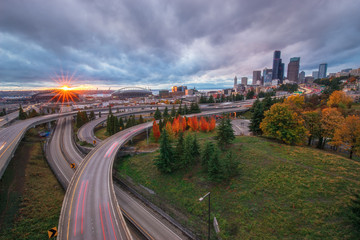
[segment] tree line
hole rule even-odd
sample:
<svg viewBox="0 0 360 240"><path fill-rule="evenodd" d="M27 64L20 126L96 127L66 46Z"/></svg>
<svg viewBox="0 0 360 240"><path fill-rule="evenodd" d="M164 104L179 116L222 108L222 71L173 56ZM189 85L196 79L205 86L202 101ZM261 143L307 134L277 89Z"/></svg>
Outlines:
<svg viewBox="0 0 360 240"><path fill-rule="evenodd" d="M212 141L208 141L201 147L197 139L196 134L192 134L189 132L184 136L185 132L181 131L174 137L169 129L164 128L159 136L160 138L160 142L159 155L154 160L154 164L161 173L168 174L184 169L189 169L197 164L201 164L202 169L207 175L210 180L216 182L226 180L238 174L238 164L231 151L227 151L227 148L235 138L229 117L224 117L219 124L216 137L218 145L218 148ZM153 129L154 135L159 132L159 127L154 120L154 125ZM199 128L196 130L190 130L195 133L200 130ZM169 121L166 126L170 126ZM227 155L223 153L228 152Z"/></svg>

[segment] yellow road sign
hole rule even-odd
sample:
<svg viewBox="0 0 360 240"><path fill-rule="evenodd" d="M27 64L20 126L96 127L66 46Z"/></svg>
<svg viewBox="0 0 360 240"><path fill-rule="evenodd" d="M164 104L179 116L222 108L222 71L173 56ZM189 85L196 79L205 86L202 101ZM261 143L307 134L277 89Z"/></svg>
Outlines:
<svg viewBox="0 0 360 240"><path fill-rule="evenodd" d="M95 145L96 144L96 140L93 140L93 144Z"/></svg>
<svg viewBox="0 0 360 240"><path fill-rule="evenodd" d="M57 236L58 232L57 231L57 227L55 227L53 228L49 230L48 229L48 233L49 239Z"/></svg>
<svg viewBox="0 0 360 240"><path fill-rule="evenodd" d="M75 169L74 168L76 167L74 163L72 163L70 164L71 168Z"/></svg>

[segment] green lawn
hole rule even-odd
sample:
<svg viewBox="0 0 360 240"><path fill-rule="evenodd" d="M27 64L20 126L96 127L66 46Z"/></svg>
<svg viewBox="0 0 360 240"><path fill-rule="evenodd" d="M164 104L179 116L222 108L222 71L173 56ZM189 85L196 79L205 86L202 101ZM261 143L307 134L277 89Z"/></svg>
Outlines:
<svg viewBox="0 0 360 240"><path fill-rule="evenodd" d="M48 239L47 231L51 228L57 226L63 199L65 193L50 169L43 155L42 146L37 137L27 135L24 141L20 144L3 177L0 190L2 223L0 226L0 239ZM29 132L34 131L32 128Z"/></svg>
<svg viewBox="0 0 360 240"><path fill-rule="evenodd" d="M99 139L104 140L109 137L106 131L106 127L102 127L104 128L100 128L96 130L94 134L95 134L95 136Z"/></svg>
<svg viewBox="0 0 360 240"><path fill-rule="evenodd" d="M146 195L154 202L165 207L172 216L176 215L181 222L205 238L207 233L207 203L197 201L200 197L211 190L212 214L218 218L222 239L355 239L354 230L347 216L349 200L353 190L358 190L360 181L360 164L356 162L343 157L312 148L284 145L263 138L242 136L236 138L231 149L236 155L242 170L240 175L234 178L230 182L217 184L210 183L199 165L192 167L187 171L179 171L171 175L162 174L157 171L152 160L158 155L158 151L152 153L123 158L115 166L123 177L129 176L135 182L156 191L156 195ZM212 137L201 132L198 139ZM184 213L179 216L178 211Z"/></svg>

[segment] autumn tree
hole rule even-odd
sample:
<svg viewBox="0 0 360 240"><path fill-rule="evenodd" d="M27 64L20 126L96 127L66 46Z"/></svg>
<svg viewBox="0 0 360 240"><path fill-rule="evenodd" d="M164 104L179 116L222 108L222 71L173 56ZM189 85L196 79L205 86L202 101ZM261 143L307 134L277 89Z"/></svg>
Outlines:
<svg viewBox="0 0 360 240"><path fill-rule="evenodd" d="M175 138L175 135L173 131L172 125L170 121L167 121L165 126L165 130L167 133L169 138L172 140Z"/></svg>
<svg viewBox="0 0 360 240"><path fill-rule="evenodd" d="M321 123L321 127L323 130L323 136L324 138L322 147L324 147L325 143L326 143L327 139L332 139L334 136L335 130L339 128L341 124L344 120L344 118L340 112L335 108L326 108L322 110Z"/></svg>
<svg viewBox="0 0 360 240"><path fill-rule="evenodd" d="M338 107L343 108L350 107L353 101L352 98L346 95L345 92L341 91L334 91L330 96L328 101L327 103L328 107Z"/></svg>
<svg viewBox="0 0 360 240"><path fill-rule="evenodd" d="M302 113L302 116L304 120L305 126L309 133L308 138L308 145L311 145L313 140L316 138L321 139L322 135L321 116L321 112L319 111L307 111Z"/></svg>
<svg viewBox="0 0 360 240"><path fill-rule="evenodd" d="M154 121L153 124L153 133L156 143L159 139L161 134L160 133L159 125L158 125L156 121Z"/></svg>
<svg viewBox="0 0 360 240"><path fill-rule="evenodd" d="M298 144L302 143L306 136L307 136L308 132L304 126L304 121L298 114L291 110L289 106L286 104L277 103L272 106L269 111L265 112L265 119L261 122L260 127L266 137L267 136L272 137L282 141L287 144Z"/></svg>
<svg viewBox="0 0 360 240"><path fill-rule="evenodd" d="M209 124L206 119L202 116L200 119L200 130L204 132L208 132L209 130Z"/></svg>
<svg viewBox="0 0 360 240"><path fill-rule="evenodd" d="M213 131L215 129L216 125L216 121L214 117L212 117L210 118L209 127L209 131Z"/></svg>
<svg viewBox="0 0 360 240"><path fill-rule="evenodd" d="M303 109L304 104L305 104L304 100L304 96L298 95L291 95L285 99L283 103L289 106L290 109L298 113L302 111Z"/></svg>
<svg viewBox="0 0 360 240"><path fill-rule="evenodd" d="M340 127L335 130L335 132L334 136L332 140L329 144L331 145L344 147L344 149L349 151L349 158L352 159L353 153L359 153L360 151L360 117L358 116L349 116L347 117L346 117L344 122L340 125Z"/></svg>

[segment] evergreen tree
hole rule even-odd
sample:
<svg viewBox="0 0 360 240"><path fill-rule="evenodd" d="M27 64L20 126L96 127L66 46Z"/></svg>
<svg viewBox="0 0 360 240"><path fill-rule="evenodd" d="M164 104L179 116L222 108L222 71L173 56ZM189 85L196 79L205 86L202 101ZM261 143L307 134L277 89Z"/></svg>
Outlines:
<svg viewBox="0 0 360 240"><path fill-rule="evenodd" d="M4 107L2 113L3 111L3 115L4 115L8 114L6 113L6 109Z"/></svg>
<svg viewBox="0 0 360 240"><path fill-rule="evenodd" d="M168 109L167 105L164 110L163 117L166 118L170 117L168 110Z"/></svg>
<svg viewBox="0 0 360 240"><path fill-rule="evenodd" d="M136 124L136 120L135 115L132 115L131 120L131 126L135 126Z"/></svg>
<svg viewBox="0 0 360 240"><path fill-rule="evenodd" d="M118 132L119 132L119 125L118 118L115 116L113 116L113 120L114 118L113 123L114 134Z"/></svg>
<svg viewBox="0 0 360 240"><path fill-rule="evenodd" d="M213 143L211 141L207 141L205 144L204 148L202 152L201 159L201 164L204 170L205 169L207 172L208 168L208 164L209 160L212 156L214 152L215 147Z"/></svg>
<svg viewBox="0 0 360 240"><path fill-rule="evenodd" d="M89 119L91 120L95 120L95 115L94 111L91 111L90 114Z"/></svg>
<svg viewBox="0 0 360 240"><path fill-rule="evenodd" d="M194 161L194 156L192 155L193 149L192 150L193 139L191 134L187 134L184 140L184 150L182 162L181 164L182 168L186 168L192 165Z"/></svg>
<svg viewBox="0 0 360 240"><path fill-rule="evenodd" d="M191 113L190 112L187 106L187 104L185 104L184 109L184 115Z"/></svg>
<svg viewBox="0 0 360 240"><path fill-rule="evenodd" d="M110 132L110 115L107 116L106 127L106 132L109 134L107 135L111 135Z"/></svg>
<svg viewBox="0 0 360 240"><path fill-rule="evenodd" d="M234 131L232 128L232 125L229 117L223 116L223 117L220 122L218 127L217 134L216 138L218 142L218 146L222 149L224 150L226 145L230 144L235 138Z"/></svg>
<svg viewBox="0 0 360 240"><path fill-rule="evenodd" d="M208 102L209 103L214 103L215 101L213 97L213 95L210 95Z"/></svg>
<svg viewBox="0 0 360 240"><path fill-rule="evenodd" d="M182 161L183 163L184 149L184 136L183 132L180 132L178 138L175 150L175 153L176 165L181 167Z"/></svg>
<svg viewBox="0 0 360 240"><path fill-rule="evenodd" d="M176 114L176 116L182 115L183 111L181 104L180 104Z"/></svg>
<svg viewBox="0 0 360 240"><path fill-rule="evenodd" d="M260 124L261 122L264 118L264 111L263 104L258 98L254 103L251 109L253 112L251 119L251 122L249 127L251 132L252 132L255 134L261 134L262 132L260 128Z"/></svg>
<svg viewBox="0 0 360 240"><path fill-rule="evenodd" d="M191 149L191 153L193 157L193 159L197 159L200 155L200 147L198 142L197 139L196 135L194 135L194 137L192 139Z"/></svg>
<svg viewBox="0 0 360 240"><path fill-rule="evenodd" d="M223 173L222 168L219 157L219 150L216 148L215 148L213 153L209 160L208 165L208 176L210 180L215 182L219 182L221 181L223 177Z"/></svg>
<svg viewBox="0 0 360 240"><path fill-rule="evenodd" d="M17 117L21 120L25 120L27 117L27 116L26 112L24 112L22 107L20 104L19 111L19 117Z"/></svg>
<svg viewBox="0 0 360 240"><path fill-rule="evenodd" d="M252 89L251 91L248 91L246 97L246 99L253 99L254 95L255 97L255 93Z"/></svg>
<svg viewBox="0 0 360 240"><path fill-rule="evenodd" d="M174 155L171 143L167 133L164 129L161 134L160 141L160 153L159 155L154 161L155 166L157 166L158 170L162 172L163 173L170 173L174 171Z"/></svg>
<svg viewBox="0 0 360 240"><path fill-rule="evenodd" d="M158 106L154 114L154 118L157 120L160 120L162 117L162 115L158 108Z"/></svg>
<svg viewBox="0 0 360 240"><path fill-rule="evenodd" d="M98 114L99 118L101 118L101 112L100 110Z"/></svg>
<svg viewBox="0 0 360 240"><path fill-rule="evenodd" d="M226 156L223 162L224 162L224 178L229 179L237 175L238 173L238 165L234 158L232 151L229 151Z"/></svg>
<svg viewBox="0 0 360 240"><path fill-rule="evenodd" d="M83 123L82 124L82 119L80 113L80 111L78 111L76 117L76 127L79 128L81 127Z"/></svg>
<svg viewBox="0 0 360 240"><path fill-rule="evenodd" d="M163 126L163 122L160 118L158 125L159 123L159 129L161 133L163 129L164 124ZM164 121L165 121L165 120L164 119Z"/></svg>
<svg viewBox="0 0 360 240"><path fill-rule="evenodd" d="M176 116L176 112L174 104L171 111L171 117L175 117Z"/></svg>
<svg viewBox="0 0 360 240"><path fill-rule="evenodd" d="M141 124L145 122L141 114L139 117L139 124Z"/></svg>
<svg viewBox="0 0 360 240"><path fill-rule="evenodd" d="M123 130L125 128L124 123L122 118L120 118L119 122L119 126L120 130Z"/></svg>
<svg viewBox="0 0 360 240"><path fill-rule="evenodd" d="M111 105L109 105L109 115L112 115L112 112Z"/></svg>

